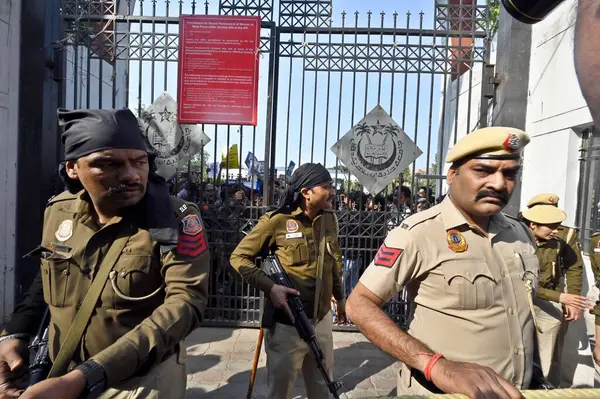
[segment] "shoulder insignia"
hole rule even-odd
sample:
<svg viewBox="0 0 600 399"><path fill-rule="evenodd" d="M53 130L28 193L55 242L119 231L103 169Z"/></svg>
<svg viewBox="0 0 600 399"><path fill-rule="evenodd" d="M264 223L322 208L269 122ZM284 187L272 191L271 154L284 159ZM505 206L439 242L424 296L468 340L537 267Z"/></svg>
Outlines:
<svg viewBox="0 0 600 399"><path fill-rule="evenodd" d="M191 214L186 216L181 220L182 224L182 230L184 234L192 236L196 235L203 231L202 223L199 216L195 214Z"/></svg>
<svg viewBox="0 0 600 399"><path fill-rule="evenodd" d="M424 211L413 214L408 217L404 219L400 227L405 230L410 230L416 226L434 218L440 214L440 209L436 206L428 209Z"/></svg>
<svg viewBox="0 0 600 399"><path fill-rule="evenodd" d="M269 219L275 215L276 214L276 210L271 210L273 211L267 211L263 216Z"/></svg>
<svg viewBox="0 0 600 399"><path fill-rule="evenodd" d="M379 249L374 259L374 265L389 268L393 267L393 266L403 252L403 249L390 247L383 243Z"/></svg>
<svg viewBox="0 0 600 399"><path fill-rule="evenodd" d="M77 199L77 194L73 194L68 191L65 191L60 194L52 196L47 202L46 207L51 206L52 204L64 201L74 200Z"/></svg>
<svg viewBox="0 0 600 399"><path fill-rule="evenodd" d="M190 214L181 219L181 231L179 234L177 249L177 253L183 255L193 257L197 257L206 251L208 247L206 239L205 231L199 216L195 214Z"/></svg>

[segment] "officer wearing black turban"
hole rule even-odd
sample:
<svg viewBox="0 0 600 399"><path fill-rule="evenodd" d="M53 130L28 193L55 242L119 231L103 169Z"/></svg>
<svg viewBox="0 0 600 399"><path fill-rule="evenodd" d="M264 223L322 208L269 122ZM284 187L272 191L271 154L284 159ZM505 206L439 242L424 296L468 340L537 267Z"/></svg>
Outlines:
<svg viewBox="0 0 600 399"><path fill-rule="evenodd" d="M249 284L265 292L276 309L272 318L273 322L263 326L266 330L265 338L267 359L268 387L268 398L277 399L291 398L297 373L302 369L308 398L330 398L329 390L318 370L307 345L298 335L292 321L292 316L286 301L287 295L299 295L309 318L315 323L317 339L325 355L325 361L331 376L333 360L331 296L337 300L338 319L345 321L344 301L341 286L341 255L338 242L339 229L336 215L332 209L332 202L335 193L330 175L326 168L319 164L308 163L302 165L294 172L277 209L264 215L253 230L237 246L230 259L232 265ZM258 257L264 257L271 253L275 254L287 272L295 289L290 289L276 284L254 263Z"/></svg>
<svg viewBox="0 0 600 399"><path fill-rule="evenodd" d="M58 114L59 123L64 129L65 162L59 166L59 173L68 190L49 201L45 213L41 245L28 255L40 258L41 272L36 278L24 302L18 305L10 321L0 335L0 392L18 389L13 380L27 370L25 352L29 337L35 333L45 306L50 310L49 355L53 365L49 378L28 388L22 396L29 398L58 397L65 399L84 397L139 398L152 397L158 392L169 398L185 397L186 375L183 357L185 350L179 343L199 325L206 306L208 290L209 255L205 233L198 208L193 204L168 195L166 182L155 173L153 152L149 151L135 116L128 110L59 110Z"/></svg>

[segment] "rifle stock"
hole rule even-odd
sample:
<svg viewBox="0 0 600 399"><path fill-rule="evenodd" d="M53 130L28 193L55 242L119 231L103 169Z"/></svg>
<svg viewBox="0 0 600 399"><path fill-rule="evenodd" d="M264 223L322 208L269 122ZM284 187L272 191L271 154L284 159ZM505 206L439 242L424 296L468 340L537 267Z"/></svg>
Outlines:
<svg viewBox="0 0 600 399"><path fill-rule="evenodd" d="M342 386L341 382L332 381L327 371L323 352L318 343L314 327L307 316L300 298L290 295L287 299L290 308L294 316L294 325L300 337L306 342L327 385L331 393L335 399L339 399L339 395L338 391ZM293 288L288 276L276 255L268 255L264 261L263 266L266 272L275 283L289 288Z"/></svg>

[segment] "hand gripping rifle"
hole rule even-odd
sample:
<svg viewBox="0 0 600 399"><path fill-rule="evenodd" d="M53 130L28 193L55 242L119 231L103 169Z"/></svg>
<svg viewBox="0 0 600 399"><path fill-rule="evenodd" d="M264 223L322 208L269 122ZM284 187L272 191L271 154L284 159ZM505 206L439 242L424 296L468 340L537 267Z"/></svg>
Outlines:
<svg viewBox="0 0 600 399"><path fill-rule="evenodd" d="M31 386L45 379L50 371L51 365L49 354L48 340L49 332L48 326L50 317L48 308L46 308L40 325L37 333L28 348L35 351L35 356L29 367L29 377L28 386Z"/></svg>
<svg viewBox="0 0 600 399"><path fill-rule="evenodd" d="M338 391L342 386L342 382L336 382L331 380L325 366L324 354L317 341L315 330L307 316L301 301L297 296L289 295L287 298L288 304L294 316L294 323L300 337L306 342L310 349L318 367L331 393L335 399L339 399ZM288 276L276 255L268 255L264 261L263 266L264 270L275 283L293 289Z"/></svg>

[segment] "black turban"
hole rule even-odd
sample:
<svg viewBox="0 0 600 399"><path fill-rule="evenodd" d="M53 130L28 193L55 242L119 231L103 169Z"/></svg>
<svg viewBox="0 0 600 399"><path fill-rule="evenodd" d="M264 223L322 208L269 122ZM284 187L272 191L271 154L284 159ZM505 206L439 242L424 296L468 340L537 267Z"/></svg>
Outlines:
<svg viewBox="0 0 600 399"><path fill-rule="evenodd" d="M134 149L148 152L148 148L137 119L129 109L88 109L72 110L58 109L58 115L59 125L64 127L62 138L65 150L65 160L72 161L95 152L111 149Z"/></svg>
<svg viewBox="0 0 600 399"><path fill-rule="evenodd" d="M297 203L300 196L300 190L303 188L311 188L332 182L331 175L325 167L319 163L306 163L297 168L291 176L289 183L284 192L284 194L278 208L280 210L290 207Z"/></svg>
<svg viewBox="0 0 600 399"><path fill-rule="evenodd" d="M147 152L149 156L150 168L146 196L144 200L146 222L154 240L164 243L177 244L178 222L173 213L167 184L164 179L157 174L154 162L155 154L148 148L137 119L129 109L83 109L75 110L57 109L59 125L65 127L61 138L65 148L65 161L74 161L92 153L109 149L133 149ZM73 193L79 192L83 187L80 182L70 179L66 173L65 164L61 163L59 167L59 174L69 191Z"/></svg>

